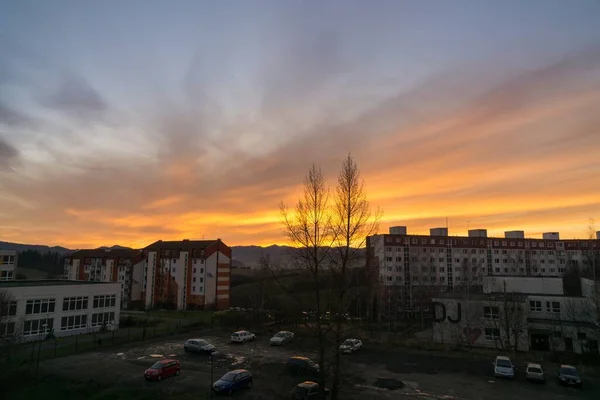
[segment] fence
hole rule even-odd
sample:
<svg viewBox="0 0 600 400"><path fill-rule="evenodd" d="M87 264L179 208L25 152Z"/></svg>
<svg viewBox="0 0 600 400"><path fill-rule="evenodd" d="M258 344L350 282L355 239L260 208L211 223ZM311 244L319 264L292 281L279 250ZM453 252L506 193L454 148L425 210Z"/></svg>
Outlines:
<svg viewBox="0 0 600 400"><path fill-rule="evenodd" d="M42 360L106 348L113 346L142 341L165 336L193 331L206 327L205 323L197 321L178 321L163 322L154 326L127 327L111 331L54 338L50 339L3 346L0 350L0 364L4 363L11 365L35 364Z"/></svg>

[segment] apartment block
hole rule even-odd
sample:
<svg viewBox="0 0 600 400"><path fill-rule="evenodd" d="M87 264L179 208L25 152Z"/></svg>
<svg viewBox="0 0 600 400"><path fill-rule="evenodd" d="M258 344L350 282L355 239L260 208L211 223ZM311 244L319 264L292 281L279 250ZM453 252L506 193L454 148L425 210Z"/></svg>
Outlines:
<svg viewBox="0 0 600 400"><path fill-rule="evenodd" d="M142 299L146 308L165 307L175 307L179 309L209 309L220 310L228 308L230 303L231 249L220 240L186 240L179 241L164 241L160 240L143 249L144 258Z"/></svg>
<svg viewBox="0 0 600 400"><path fill-rule="evenodd" d="M18 258L17 250L0 250L0 281L12 280L16 279L16 270Z"/></svg>
<svg viewBox="0 0 600 400"><path fill-rule="evenodd" d="M76 251L65 258L64 277L69 280L73 280L93 282L113 282L120 283L121 305L124 308L130 308L130 303L141 300L143 257L143 252L140 250L126 249L98 248L100 249L80 250Z"/></svg>
<svg viewBox="0 0 600 400"><path fill-rule="evenodd" d="M27 341L44 339L48 334L53 334L57 337L95 332L105 329L110 330L118 329L120 312L120 285L116 283L110 283L89 281L45 280L16 280L0 282L0 293L3 305L6 310L0 322L0 339L14 339Z"/></svg>
<svg viewBox="0 0 600 400"><path fill-rule="evenodd" d="M483 276L561 277L569 267L577 265L587 269L596 263L596 268L600 268L600 239L583 240L561 239L558 232L544 233L541 239L525 238L524 231L508 231L502 238L488 237L486 229L471 229L468 236L448 236L448 228L432 228L429 235L409 235L405 226L391 227L388 234L377 234L367 238L367 268L377 289L375 296L379 316L394 317L413 314L429 306L422 300L450 290L467 282L481 282Z"/></svg>

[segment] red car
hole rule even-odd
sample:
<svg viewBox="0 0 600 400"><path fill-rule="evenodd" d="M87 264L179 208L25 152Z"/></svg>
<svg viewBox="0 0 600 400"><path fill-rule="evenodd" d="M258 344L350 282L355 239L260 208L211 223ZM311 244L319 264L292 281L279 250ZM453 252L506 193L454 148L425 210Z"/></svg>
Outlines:
<svg viewBox="0 0 600 400"><path fill-rule="evenodd" d="M176 360L168 359L157 361L157 362L144 372L144 376L146 380L160 380L172 376L176 376L180 375L180 362Z"/></svg>

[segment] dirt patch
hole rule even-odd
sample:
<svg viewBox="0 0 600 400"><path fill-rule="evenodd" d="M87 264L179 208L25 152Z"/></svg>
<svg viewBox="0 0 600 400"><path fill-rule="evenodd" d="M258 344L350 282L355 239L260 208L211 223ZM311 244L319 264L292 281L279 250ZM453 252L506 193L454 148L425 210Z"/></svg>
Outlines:
<svg viewBox="0 0 600 400"><path fill-rule="evenodd" d="M396 390L403 389L405 385L402 381L396 379L390 378L379 378L373 383L376 387L393 391L394 390Z"/></svg>

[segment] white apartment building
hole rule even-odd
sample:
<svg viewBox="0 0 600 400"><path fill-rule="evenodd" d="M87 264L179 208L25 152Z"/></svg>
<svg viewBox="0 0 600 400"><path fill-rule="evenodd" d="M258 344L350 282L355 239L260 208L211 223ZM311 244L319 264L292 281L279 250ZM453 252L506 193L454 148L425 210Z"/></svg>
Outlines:
<svg viewBox="0 0 600 400"><path fill-rule="evenodd" d="M16 250L0 250L0 281L12 280L16 279L16 271L18 255Z"/></svg>
<svg viewBox="0 0 600 400"><path fill-rule="evenodd" d="M50 333L58 337L100 331L103 327L110 330L118 328L120 311L120 283L112 283L90 282L57 280L17 280L0 282L0 299L4 311L0 315L0 337L13 337L21 341L40 340Z"/></svg>
<svg viewBox="0 0 600 400"><path fill-rule="evenodd" d="M220 240L185 240L179 241L164 241L160 240L144 248L143 273L143 285L141 292L145 308L164 307L172 306L178 309L187 309L194 308L224 310L230 306L231 249Z"/></svg>
<svg viewBox="0 0 600 400"><path fill-rule="evenodd" d="M376 298L379 316L394 318L399 315L410 315L419 311L420 305L416 298L425 292L430 297L442 292L449 291L466 279L488 276L561 277L569 266L577 265L588 269L592 263L600 264L600 231L595 239L588 240L560 239L559 233L553 232L544 233L541 239L526 238L523 231L508 231L503 238L487 237L487 229L471 229L468 237L448 236L448 228L435 228L430 230L430 235L409 235L405 226L391 227L388 234L377 234L367 238L367 267L374 283L378 288Z"/></svg>
<svg viewBox="0 0 600 400"><path fill-rule="evenodd" d="M581 296L566 296L563 290L563 279L555 277L483 277L481 291L459 291L442 293L433 300L434 313L433 336L434 341L449 344L453 343L510 350L517 344L517 350L552 351L599 354L600 328L598 314L598 300L593 280L581 279Z"/></svg>

